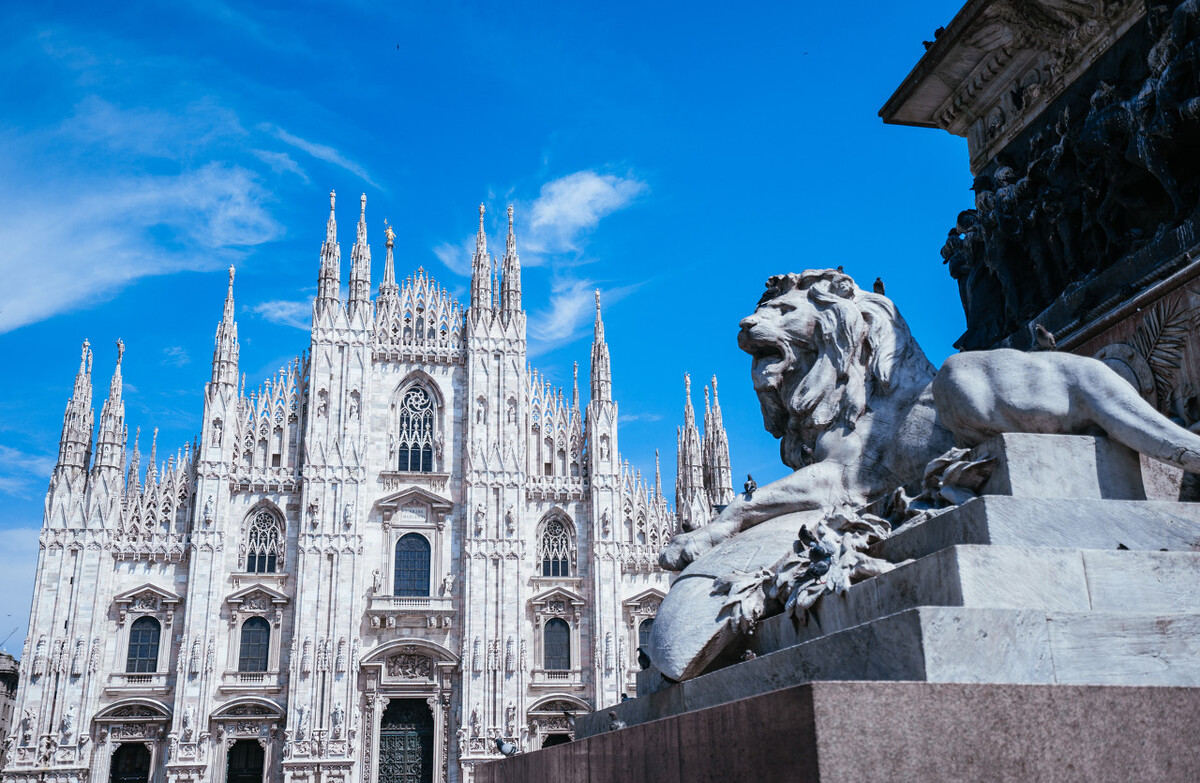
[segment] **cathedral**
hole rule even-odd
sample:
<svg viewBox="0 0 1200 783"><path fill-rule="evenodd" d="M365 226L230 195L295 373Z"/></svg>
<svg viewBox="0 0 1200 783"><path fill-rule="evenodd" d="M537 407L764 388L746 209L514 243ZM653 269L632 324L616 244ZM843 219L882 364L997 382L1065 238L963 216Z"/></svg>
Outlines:
<svg viewBox="0 0 1200 783"><path fill-rule="evenodd" d="M92 351L85 340L46 500L29 633L21 660L13 723L4 747L3 781L150 783L409 783L471 780L474 763L498 757L498 739L526 750L571 740L572 715L606 707L634 691L638 656L669 583L656 554L679 527L702 524L733 497L727 442L714 378L700 433L688 383L683 426L679 429L675 509L665 499L657 465L652 483L621 459L608 349L597 295L587 403L581 404L578 370L570 392L554 387L527 363L526 323L511 206L503 259L488 254L482 205L467 308L422 270L398 283L393 262L394 233L387 227L383 276L374 299L363 195L344 302L341 297L341 261L332 194L308 349L249 395L241 375L232 270L217 332L200 433L192 444L160 462L155 431L144 471L137 429L130 448L122 386L122 343L97 427L92 397Z"/></svg>

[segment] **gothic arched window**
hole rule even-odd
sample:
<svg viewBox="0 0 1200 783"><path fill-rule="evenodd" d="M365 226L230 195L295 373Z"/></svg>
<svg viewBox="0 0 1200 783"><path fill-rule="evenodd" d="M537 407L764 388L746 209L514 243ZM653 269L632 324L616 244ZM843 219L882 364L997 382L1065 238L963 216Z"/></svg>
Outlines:
<svg viewBox="0 0 1200 783"><path fill-rule="evenodd" d="M542 564L542 576L553 577L564 577L569 576L569 556L571 545L570 535L564 522L560 519L551 519L545 526L539 544L539 554Z"/></svg>
<svg viewBox="0 0 1200 783"><path fill-rule="evenodd" d="M562 671L570 669L570 630L566 621L560 618L552 618L546 622L544 629L544 669L550 671Z"/></svg>
<svg viewBox="0 0 1200 783"><path fill-rule="evenodd" d="M129 642L126 672L131 673L149 673L156 672L158 667L158 656L161 627L158 621L151 617L141 617L133 622L130 628Z"/></svg>
<svg viewBox="0 0 1200 783"><path fill-rule="evenodd" d="M393 596L413 596L418 597L429 596L430 545L427 539L416 533L409 533L400 538L395 548L394 587Z"/></svg>
<svg viewBox="0 0 1200 783"><path fill-rule="evenodd" d="M282 565L283 556L282 539L282 525L277 515L270 510L262 509L255 514L248 531L246 542L246 572L251 573L275 573L278 566Z"/></svg>
<svg viewBox="0 0 1200 783"><path fill-rule="evenodd" d="M399 420L399 432L397 440L398 462L398 470L404 472L433 472L434 432L434 405L430 394L423 388L415 387L405 393L401 402Z"/></svg>
<svg viewBox="0 0 1200 783"><path fill-rule="evenodd" d="M239 663L238 672L267 672L270 637L271 633L269 621L262 617L251 617L242 624L239 654Z"/></svg>

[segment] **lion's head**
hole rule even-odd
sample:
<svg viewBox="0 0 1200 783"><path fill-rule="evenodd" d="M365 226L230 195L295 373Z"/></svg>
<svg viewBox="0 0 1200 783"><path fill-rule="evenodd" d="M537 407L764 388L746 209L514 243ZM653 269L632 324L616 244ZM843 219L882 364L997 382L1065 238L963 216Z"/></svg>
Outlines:
<svg viewBox="0 0 1200 783"><path fill-rule="evenodd" d="M796 470L810 463L817 436L835 427L852 431L872 400L890 395L913 379L927 385L935 371L911 336L908 327L888 298L859 289L850 277L836 270L812 270L771 277L754 313L741 321L738 345L752 356L752 378L768 432L781 439L781 453L784 463Z"/></svg>

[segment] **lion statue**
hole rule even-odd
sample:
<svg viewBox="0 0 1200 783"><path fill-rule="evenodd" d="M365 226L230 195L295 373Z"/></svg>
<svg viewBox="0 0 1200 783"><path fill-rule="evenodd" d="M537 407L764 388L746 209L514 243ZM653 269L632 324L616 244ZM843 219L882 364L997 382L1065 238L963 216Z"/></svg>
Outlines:
<svg viewBox="0 0 1200 783"><path fill-rule="evenodd" d="M1163 417L1122 378L1099 360L1066 353L1025 353L1007 349L962 353L948 358L939 372L928 361L890 299L858 288L849 276L831 269L771 277L754 313L741 321L738 345L752 357L751 374L767 431L781 440L781 458L795 472L730 503L710 524L675 536L659 556L662 567L681 572L663 603L654 624L649 653L654 666L671 680L698 676L740 637L738 629L719 614L726 599L713 591L713 581L733 573L751 573L769 566L791 545L801 524L814 525L836 512L856 509L922 477L926 465L953 447L972 448L998 433L1105 434L1138 452L1200 474L1200 438Z"/></svg>

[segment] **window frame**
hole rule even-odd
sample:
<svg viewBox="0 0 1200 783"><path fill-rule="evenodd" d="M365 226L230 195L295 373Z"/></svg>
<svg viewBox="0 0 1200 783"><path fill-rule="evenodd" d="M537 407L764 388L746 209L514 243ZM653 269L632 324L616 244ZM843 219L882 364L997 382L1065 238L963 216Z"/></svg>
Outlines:
<svg viewBox="0 0 1200 783"><path fill-rule="evenodd" d="M163 624L157 617L147 614L139 617L130 623L128 637L125 644L126 656L126 665L124 670L126 674L148 674L157 673L160 668L163 628ZM148 626L152 622L154 633L154 641L143 641L139 638L135 640L135 635ZM146 651L146 655L134 656L134 647L135 643ZM152 661L152 666L144 667L138 664Z"/></svg>
<svg viewBox="0 0 1200 783"><path fill-rule="evenodd" d="M257 575L283 573L286 567L287 529L286 517L270 504L259 504L244 519L244 531L239 552L239 567L245 567L243 573ZM271 553L271 541L262 542L257 550L252 547L261 543L254 540L264 525L259 524L269 519L275 534L274 547L275 551ZM252 562L253 558L262 562ZM263 570L257 568L261 564Z"/></svg>
<svg viewBox="0 0 1200 783"><path fill-rule="evenodd" d="M266 672L270 670L272 632L271 623L261 615L252 615L243 621L239 630L238 655L238 672L253 673ZM265 638L260 641L253 639L248 639L248 634L254 632L265 634ZM248 658L248 644L255 648L262 648L260 654L256 649L254 658Z"/></svg>
<svg viewBox="0 0 1200 783"><path fill-rule="evenodd" d="M572 636L570 623L564 617L550 617L544 623L542 629L542 667L544 671L565 672L571 671L573 667L572 644ZM551 658L552 653L550 636L551 628L561 628L561 637L554 642L566 648L555 652L556 658L552 663ZM550 665L564 663L566 665Z"/></svg>
<svg viewBox="0 0 1200 783"><path fill-rule="evenodd" d="M415 531L409 531L399 536L393 544L392 561L392 595L396 597L430 597L432 585L433 545L427 536ZM413 588L406 588L401 585L401 554L400 547L406 540L414 543L419 541L423 544L424 564L424 586L422 591L419 585L419 576L415 576L421 569L406 569L406 573L418 580ZM418 592L409 592L410 589Z"/></svg>

